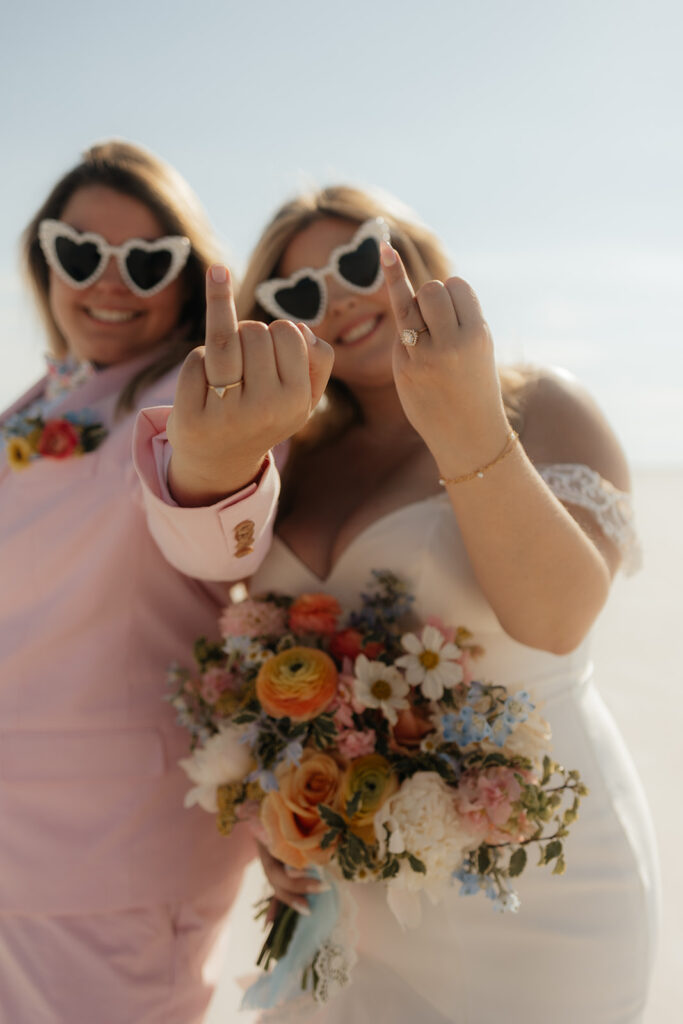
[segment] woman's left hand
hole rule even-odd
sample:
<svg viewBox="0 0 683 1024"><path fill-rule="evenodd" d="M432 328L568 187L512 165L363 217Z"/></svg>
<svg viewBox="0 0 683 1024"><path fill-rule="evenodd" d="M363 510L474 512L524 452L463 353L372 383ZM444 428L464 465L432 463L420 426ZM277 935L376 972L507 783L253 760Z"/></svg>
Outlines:
<svg viewBox="0 0 683 1024"><path fill-rule="evenodd" d="M397 330L393 356L393 369L396 388L406 416L430 449L442 471L455 476L487 462L501 449L510 430L505 414L491 335L475 293L464 280L453 276L444 283L434 280L422 285L415 294L398 253L389 245L382 243L382 265ZM418 331L416 343L410 347L401 342L401 331Z"/></svg>

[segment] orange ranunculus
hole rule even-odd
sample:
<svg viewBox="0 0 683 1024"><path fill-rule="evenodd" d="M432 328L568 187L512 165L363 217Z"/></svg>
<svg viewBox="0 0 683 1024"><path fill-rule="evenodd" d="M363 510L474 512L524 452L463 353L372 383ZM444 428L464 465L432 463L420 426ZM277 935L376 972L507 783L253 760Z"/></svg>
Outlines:
<svg viewBox="0 0 683 1024"><path fill-rule="evenodd" d="M375 842L374 817L385 801L397 791L399 783L389 761L379 754L374 753L357 758L349 763L342 778L339 791L339 801L336 809L348 820L350 829L370 846ZM359 793L360 798L357 810L349 820L346 811L347 804Z"/></svg>
<svg viewBox="0 0 683 1024"><path fill-rule="evenodd" d="M308 748L303 754L299 766L289 766L278 770L279 790L268 793L261 806L261 821L267 834L269 848L273 855L287 864L300 869L312 864L326 864L330 859L334 849L334 843L322 850L320 843L329 826L322 821L317 809L320 803L331 806L336 803L340 780L340 769L333 757Z"/></svg>
<svg viewBox="0 0 683 1024"><path fill-rule="evenodd" d="M335 633L330 642L329 648L332 655L342 662L345 657L354 661L361 652L369 659L374 660L386 649L380 641L369 641L364 643L362 634L356 629L350 627Z"/></svg>
<svg viewBox="0 0 683 1024"><path fill-rule="evenodd" d="M296 722L306 721L323 712L333 699L337 689L338 673L333 661L325 652L314 648L293 647L269 658L261 667L256 680L256 695L264 711L269 715L276 718L287 717Z"/></svg>
<svg viewBox="0 0 683 1024"><path fill-rule="evenodd" d="M341 610L340 606L336 599L324 593L302 594L290 607L288 621L290 629L296 633L317 633L330 634L335 631Z"/></svg>
<svg viewBox="0 0 683 1024"><path fill-rule="evenodd" d="M47 421L43 430L37 449L42 456L59 459L67 458L77 451L80 441L78 431L69 421L62 419L58 420Z"/></svg>

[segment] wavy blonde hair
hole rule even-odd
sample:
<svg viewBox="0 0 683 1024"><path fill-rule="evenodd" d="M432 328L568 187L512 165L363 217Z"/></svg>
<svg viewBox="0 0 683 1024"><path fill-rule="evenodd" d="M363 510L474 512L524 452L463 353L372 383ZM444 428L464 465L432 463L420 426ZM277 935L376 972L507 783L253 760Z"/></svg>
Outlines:
<svg viewBox="0 0 683 1024"><path fill-rule="evenodd" d="M366 190L346 185L336 185L305 193L286 203L277 211L266 227L254 250L244 275L237 304L238 318L269 321L273 318L259 305L254 292L259 283L278 275L280 262L287 247L294 237L315 221L327 217L336 217L359 224L371 218L382 217L389 225L392 244L400 254L414 289L433 279L444 281L452 274L451 262L442 244L433 232L421 222L412 211L392 196L377 190ZM529 376L518 369L501 367L499 371L504 402L509 421L518 430L521 426L521 392ZM360 411L350 391L340 381L331 380L327 393L328 401L325 418L335 422L339 428L360 415ZM307 435L319 440L320 431L308 428Z"/></svg>
<svg viewBox="0 0 683 1024"><path fill-rule="evenodd" d="M59 219L70 198L81 188L103 186L141 201L158 219L165 234L188 236L193 247L181 277L187 294L176 328L156 359L128 382L119 397L118 410L132 410L138 393L184 359L188 352L203 341L205 330L205 275L209 266L221 258L218 244L202 207L192 189L177 171L158 157L140 146L121 140L110 140L93 145L82 154L81 162L65 174L55 185L24 231L22 238L22 259L28 281L47 331L51 350L58 358L67 355L68 345L52 315L49 300L49 270L38 240L38 226L44 218Z"/></svg>

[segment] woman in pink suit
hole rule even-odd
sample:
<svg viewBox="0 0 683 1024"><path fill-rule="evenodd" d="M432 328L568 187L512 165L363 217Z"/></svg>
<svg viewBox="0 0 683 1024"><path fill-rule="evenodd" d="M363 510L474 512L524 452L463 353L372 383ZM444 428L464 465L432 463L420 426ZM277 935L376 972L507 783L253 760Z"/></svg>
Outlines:
<svg viewBox="0 0 683 1024"><path fill-rule="evenodd" d="M0 454L0 559L4 583L0 596L0 819L0 1019L17 1024L189 1024L200 1020L212 990L201 972L253 849L244 832L226 844L203 811L183 809L186 780L176 761L187 753L187 739L162 699L168 663L189 660L193 638L212 629L224 593L169 566L150 537L130 452L136 411L172 401L180 362L205 336L205 278L213 311L205 348L197 349L181 396L219 422L223 386L244 386L245 374L223 379L221 317L227 314L230 283L197 200L176 172L146 151L125 142L108 142L89 149L78 166L60 180L25 231L24 259L49 339L48 373L0 417L5 452ZM191 515L220 523L226 543L215 575L232 581L252 574L267 549L279 482L269 460L229 451L219 493L206 493L199 480L182 494L160 487L147 501L163 503L169 531L187 512L183 505L201 505ZM288 436L307 413L312 391L300 399L270 393L272 439ZM296 356L308 372L308 344L295 327Z"/></svg>

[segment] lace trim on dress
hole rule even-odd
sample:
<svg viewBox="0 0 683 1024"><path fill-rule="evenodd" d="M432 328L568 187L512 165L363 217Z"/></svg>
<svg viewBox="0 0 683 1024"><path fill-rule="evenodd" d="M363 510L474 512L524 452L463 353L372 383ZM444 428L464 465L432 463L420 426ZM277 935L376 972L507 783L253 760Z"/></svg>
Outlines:
<svg viewBox="0 0 683 1024"><path fill-rule="evenodd" d="M618 548L622 557L622 567L627 575L631 575L641 567L642 555L634 524L634 514L630 494L619 490L588 466L581 464L551 464L537 467L539 474L560 501L577 505L591 512L601 530Z"/></svg>

